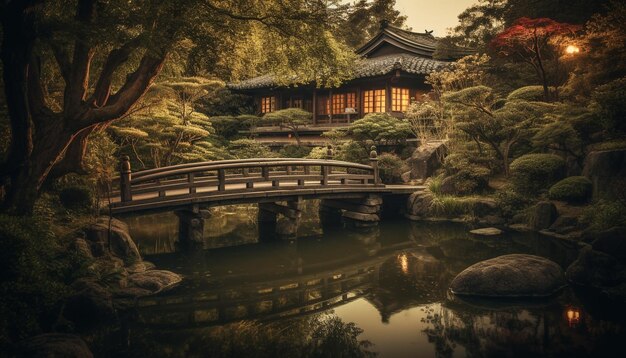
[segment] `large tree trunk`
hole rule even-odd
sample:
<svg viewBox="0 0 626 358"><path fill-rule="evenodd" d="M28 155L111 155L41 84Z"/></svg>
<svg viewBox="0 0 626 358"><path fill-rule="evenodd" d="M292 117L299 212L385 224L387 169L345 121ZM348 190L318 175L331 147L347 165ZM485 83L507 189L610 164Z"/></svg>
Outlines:
<svg viewBox="0 0 626 358"><path fill-rule="evenodd" d="M1 16L3 31L2 46L0 56L3 63L3 78L12 138L7 159L0 167L0 177L2 188L6 190L6 186L17 180L22 167L29 158L33 145L31 137L33 131L27 94L27 82L29 61L32 56L34 41L34 14L27 11L27 6L13 1L4 7L4 12Z"/></svg>
<svg viewBox="0 0 626 358"><path fill-rule="evenodd" d="M30 155L26 160L22 162L14 177L5 199L4 206L12 212L16 214L31 214L40 189L47 177L50 171L73 139L72 133L64 132L59 126L43 126L38 129L33 142L33 149Z"/></svg>

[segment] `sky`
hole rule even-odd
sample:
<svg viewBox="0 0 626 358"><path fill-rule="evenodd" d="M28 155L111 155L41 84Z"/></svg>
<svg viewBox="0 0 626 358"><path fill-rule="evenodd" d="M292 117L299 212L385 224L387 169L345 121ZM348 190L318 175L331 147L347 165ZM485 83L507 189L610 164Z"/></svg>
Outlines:
<svg viewBox="0 0 626 358"><path fill-rule="evenodd" d="M447 35L447 29L455 26L458 22L457 16L467 8L476 2L476 0L396 0L396 9L408 17L407 21L407 25L417 32L422 32L425 30L434 30L433 35L440 37Z"/></svg>
<svg viewBox="0 0 626 358"><path fill-rule="evenodd" d="M396 9L408 17L407 21L407 25L417 32L424 32L424 30L434 30L433 35L440 37L446 36L448 28L455 27L458 21L457 16L464 10L477 1L475 0L396 0ZM344 2L353 2L353 0L344 0Z"/></svg>

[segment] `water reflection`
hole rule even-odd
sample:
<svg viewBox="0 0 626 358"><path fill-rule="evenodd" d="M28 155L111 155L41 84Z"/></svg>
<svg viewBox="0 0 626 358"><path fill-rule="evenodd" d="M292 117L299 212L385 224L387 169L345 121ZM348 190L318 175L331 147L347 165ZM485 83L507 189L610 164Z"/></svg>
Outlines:
<svg viewBox="0 0 626 358"><path fill-rule="evenodd" d="M623 356L624 324L619 316L596 314L598 303L583 301L569 288L553 299L533 301L460 300L449 295L447 288L453 277L466 267L478 261L509 253L528 253L547 257L565 267L575 259L577 252L572 244L559 240L527 234L513 234L495 238L470 237L463 226L446 224L421 224L404 221L383 222L379 227L362 231L337 227L320 229L313 218L296 242L276 242L230 247L223 246L235 242L257 243L258 239L252 234L239 234L254 225L241 214L221 216L232 223L212 226L214 244L222 247L193 254L167 251L168 245L154 245L155 238L140 239L142 252L170 252L149 258L160 267L181 272L188 278L183 286L160 296L140 300L134 317L125 321L124 339L102 344L104 355L174 356L367 356L373 351L383 357L524 356ZM132 229L165 237L174 231L145 228L138 220ZM221 229L229 234L218 235Z"/></svg>

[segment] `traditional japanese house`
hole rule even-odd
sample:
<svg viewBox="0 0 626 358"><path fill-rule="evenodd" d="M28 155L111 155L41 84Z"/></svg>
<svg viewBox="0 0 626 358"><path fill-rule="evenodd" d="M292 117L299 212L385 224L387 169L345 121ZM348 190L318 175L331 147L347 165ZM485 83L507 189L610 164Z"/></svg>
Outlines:
<svg viewBox="0 0 626 358"><path fill-rule="evenodd" d="M272 75L268 74L228 85L234 91L252 96L259 114L295 107L304 109L313 113L313 127L346 124L360 118L369 113L386 112L400 117L412 101L421 99L423 95L429 92L430 88L425 82L426 75L449 64L456 59L472 53L470 49L456 48L446 48L447 59L434 58L435 53L443 44L429 32L421 33L404 30L383 22L377 35L356 51L362 58L354 72L353 78L337 88L318 88L313 84L300 84L296 86L280 86L276 84Z"/></svg>

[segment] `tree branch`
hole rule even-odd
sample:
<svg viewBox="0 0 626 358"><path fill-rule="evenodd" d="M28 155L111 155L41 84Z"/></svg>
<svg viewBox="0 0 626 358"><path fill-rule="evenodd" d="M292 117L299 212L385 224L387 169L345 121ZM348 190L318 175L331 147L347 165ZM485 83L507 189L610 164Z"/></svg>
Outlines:
<svg viewBox="0 0 626 358"><path fill-rule="evenodd" d="M131 53L139 46L141 37L139 36L134 38L120 47L111 51L106 60L95 87L94 93L87 102L97 107L101 107L105 105L109 99L111 89L112 79L115 72L121 65L127 61Z"/></svg>
<svg viewBox="0 0 626 358"><path fill-rule="evenodd" d="M66 86L64 100L64 113L67 118L76 117L82 110L82 105L88 89L89 71L94 52L89 44L85 33L81 33L75 42L73 58L71 68L69 75L69 82ZM95 14L95 0L79 0L77 7L76 20L82 25L86 25L91 22Z"/></svg>

